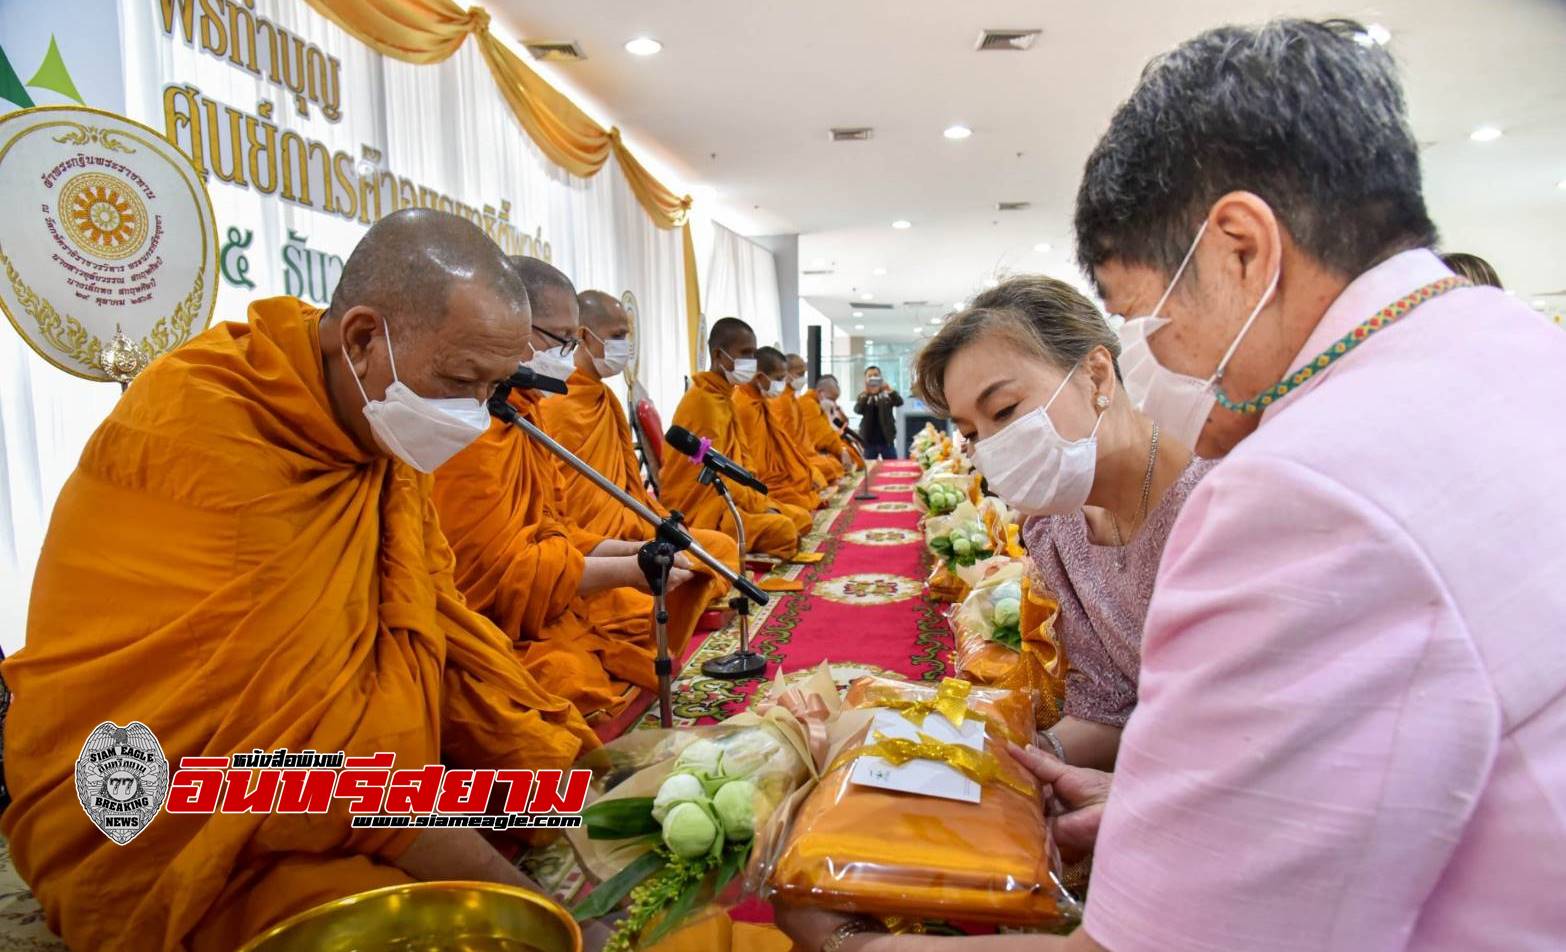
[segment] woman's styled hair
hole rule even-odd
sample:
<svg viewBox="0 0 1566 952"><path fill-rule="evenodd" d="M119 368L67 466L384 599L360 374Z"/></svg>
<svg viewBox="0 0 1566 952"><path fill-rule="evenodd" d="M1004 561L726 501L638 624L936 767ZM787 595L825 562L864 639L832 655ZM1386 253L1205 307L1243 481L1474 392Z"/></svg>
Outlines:
<svg viewBox="0 0 1566 952"><path fill-rule="evenodd" d="M949 413L944 378L948 364L959 351L991 335L1001 336L1026 354L1069 370L1100 345L1117 359L1120 351L1118 338L1094 303L1068 283L1047 276L1016 276L976 296L968 308L953 315L941 330L920 350L915 363L915 391L932 409L944 416Z"/></svg>
<svg viewBox="0 0 1566 952"><path fill-rule="evenodd" d="M1441 255L1442 262L1455 273L1468 279L1476 285L1488 285L1499 289L1503 287L1500 278L1492 265L1479 256L1467 253L1455 252Z"/></svg>

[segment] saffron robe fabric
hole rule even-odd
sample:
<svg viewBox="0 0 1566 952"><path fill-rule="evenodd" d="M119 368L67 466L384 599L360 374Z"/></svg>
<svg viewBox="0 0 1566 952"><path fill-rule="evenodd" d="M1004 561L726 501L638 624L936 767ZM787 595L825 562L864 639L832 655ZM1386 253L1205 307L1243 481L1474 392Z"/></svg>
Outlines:
<svg viewBox="0 0 1566 952"><path fill-rule="evenodd" d="M325 901L410 879L392 863L420 831L351 828L346 814L158 814L128 846L117 846L93 826L77 799L73 763L96 724L142 722L154 732L172 768L183 758L285 748L362 755L391 751L399 768L438 763L464 767L565 768L596 741L577 712L526 675L499 630L465 606L452 581L452 558L429 498L430 478L393 459L361 450L333 416L324 378L317 312L291 297L255 301L247 323L220 323L154 363L138 377L91 439L57 502L35 575L26 644L2 669L15 697L6 726L5 766L14 801L0 822L18 869L37 895L50 924L72 948L105 951L169 948L230 951L271 924Z"/></svg>
<svg viewBox="0 0 1566 952"><path fill-rule="evenodd" d="M758 470L745 445L735 415L733 388L718 372L706 371L696 374L676 410L673 423L711 441L713 448L754 473ZM800 537L809 531L813 518L808 510L731 483L728 487L744 523L748 550L782 557L792 556L798 549ZM666 443L660 468L662 501L669 509L681 511L688 526L732 533L736 530L728 507L712 488L697 482L702 468Z"/></svg>

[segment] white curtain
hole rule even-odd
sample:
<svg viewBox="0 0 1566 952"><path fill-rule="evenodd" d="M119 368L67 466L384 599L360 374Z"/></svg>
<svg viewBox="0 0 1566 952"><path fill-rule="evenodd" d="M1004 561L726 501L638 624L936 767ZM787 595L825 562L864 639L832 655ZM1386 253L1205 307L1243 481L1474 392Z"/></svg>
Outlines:
<svg viewBox="0 0 1566 952"><path fill-rule="evenodd" d="M685 332L682 233L656 228L636 201L615 162L591 179L577 179L549 163L517 123L471 42L441 65L417 66L385 59L361 45L299 1L258 0L254 11L341 60L342 119L330 123L317 107L300 117L290 96L257 76L185 43L178 25L172 38L164 32L160 4L139 0L119 0L124 102L98 98L88 102L164 130L163 93L167 84L194 84L203 96L254 117L260 101L273 104L276 124L360 161L365 145L382 154L378 166L474 207L510 201L512 223L550 243L552 260L582 288L634 294L639 304L639 379L667 417L672 411L690 371ZM53 503L90 435L118 398L118 386L70 378L35 356L9 327L0 327L0 646L10 655L23 641L27 595ZM250 300L286 292L281 248L295 237L314 249L346 259L366 226L220 180L208 179L221 243L228 240L231 228L253 233L246 254L254 287L222 286L213 320L243 320ZM67 31L82 9L70 2L37 7L37 17L57 19L53 32ZM770 334L775 337L777 304L773 274Z"/></svg>
<svg viewBox="0 0 1566 952"><path fill-rule="evenodd" d="M751 325L759 346L778 346L781 339L781 309L775 259L770 251L714 222L709 265L703 277L703 309L708 326L724 317L736 317Z"/></svg>

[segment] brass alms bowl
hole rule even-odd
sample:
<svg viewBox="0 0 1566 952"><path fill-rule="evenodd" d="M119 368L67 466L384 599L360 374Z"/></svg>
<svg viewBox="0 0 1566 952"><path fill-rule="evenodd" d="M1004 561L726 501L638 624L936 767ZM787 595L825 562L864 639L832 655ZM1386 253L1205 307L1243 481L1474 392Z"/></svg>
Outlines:
<svg viewBox="0 0 1566 952"><path fill-rule="evenodd" d="M527 889L491 883L453 881L416 883L376 889L328 902L284 921L246 944L240 952L583 952L581 932L566 910L551 900Z"/></svg>

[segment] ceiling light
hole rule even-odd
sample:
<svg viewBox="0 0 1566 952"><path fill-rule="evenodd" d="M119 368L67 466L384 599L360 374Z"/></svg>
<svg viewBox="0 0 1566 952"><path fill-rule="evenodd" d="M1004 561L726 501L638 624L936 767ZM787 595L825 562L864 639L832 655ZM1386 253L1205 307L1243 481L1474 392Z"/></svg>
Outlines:
<svg viewBox="0 0 1566 952"><path fill-rule="evenodd" d="M1543 311L1547 306L1547 301L1540 299L1532 302L1533 308Z"/></svg>
<svg viewBox="0 0 1566 952"><path fill-rule="evenodd" d="M863 311L854 310L851 315L855 318L860 318L864 316Z"/></svg>
<svg viewBox="0 0 1566 952"><path fill-rule="evenodd" d="M903 230L908 229L912 227L912 223L907 220L897 220L891 223L894 229Z"/></svg>
<svg viewBox="0 0 1566 952"><path fill-rule="evenodd" d="M1556 185L1557 189L1566 190L1566 179L1561 179L1563 180L1558 181Z"/></svg>
<svg viewBox="0 0 1566 952"><path fill-rule="evenodd" d="M1502 130L1495 126L1485 125L1474 129L1470 134L1470 139L1475 142L1482 143L1492 142L1502 137L1503 133Z"/></svg>
<svg viewBox="0 0 1566 952"><path fill-rule="evenodd" d="M963 310L966 306L966 302L961 301L953 303L953 308L957 310Z"/></svg>
<svg viewBox="0 0 1566 952"><path fill-rule="evenodd" d="M955 124L945 129L943 134L946 139L953 140L962 140L971 137L973 133L971 129L961 124Z"/></svg>
<svg viewBox="0 0 1566 952"><path fill-rule="evenodd" d="M1034 251L1040 253L1048 253L1052 250L1050 243L1039 243L1034 246Z"/></svg>
<svg viewBox="0 0 1566 952"><path fill-rule="evenodd" d="M626 42L624 46L627 52L639 56L648 56L656 54L662 50L662 44L658 41L649 37L638 37Z"/></svg>
<svg viewBox="0 0 1566 952"><path fill-rule="evenodd" d="M934 325L938 325L943 323L943 318L939 317L933 317L928 320L928 324Z"/></svg>
<svg viewBox="0 0 1566 952"><path fill-rule="evenodd" d="M872 345L876 342L872 339L866 339L865 343L868 345Z"/></svg>
<svg viewBox="0 0 1566 952"><path fill-rule="evenodd" d="M875 295L870 292L863 292L860 296L863 301L870 301L874 300Z"/></svg>
<svg viewBox="0 0 1566 952"><path fill-rule="evenodd" d="M863 330L865 325L861 324L855 324L854 327L855 330Z"/></svg>
<svg viewBox="0 0 1566 952"><path fill-rule="evenodd" d="M887 273L887 269L883 267L880 267L873 269L873 276L885 276ZM1563 182L1561 186L1566 187L1566 182Z"/></svg>

